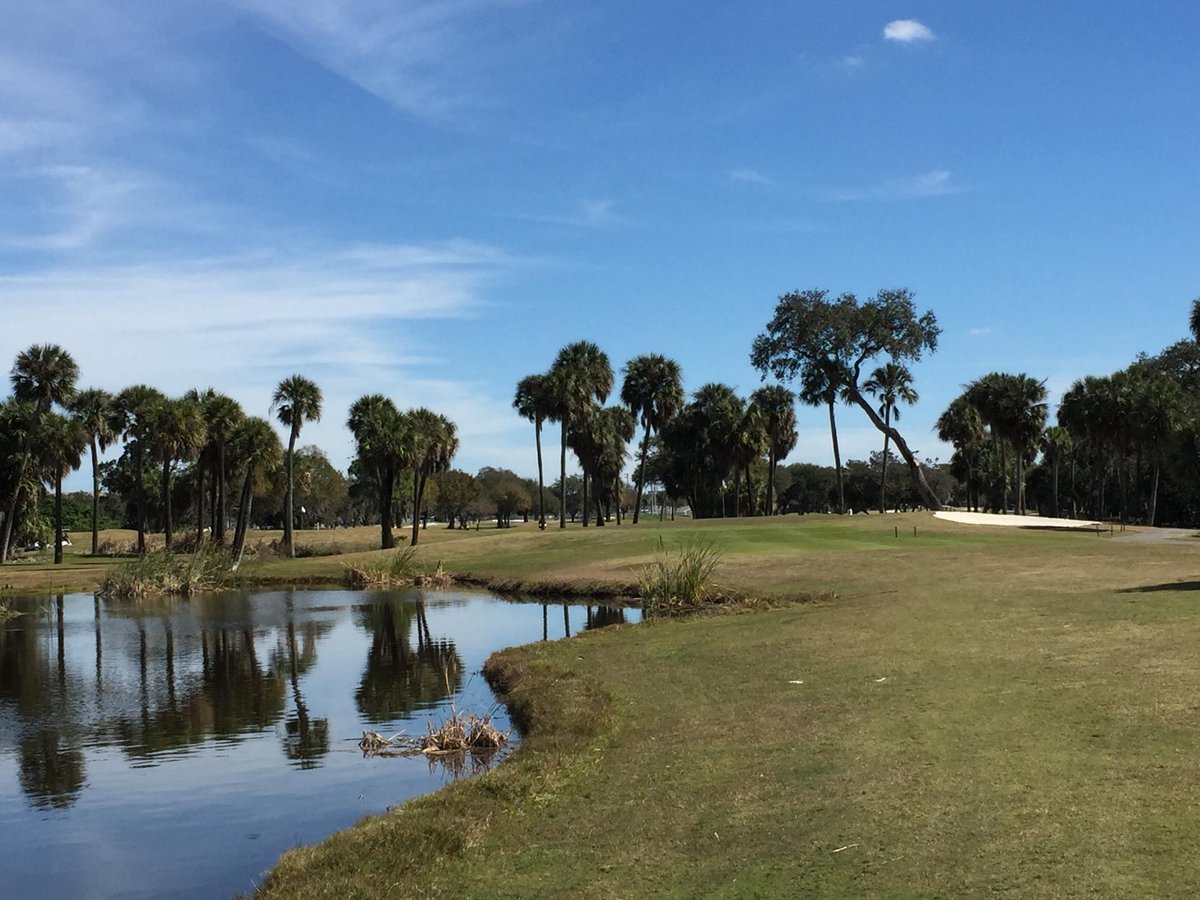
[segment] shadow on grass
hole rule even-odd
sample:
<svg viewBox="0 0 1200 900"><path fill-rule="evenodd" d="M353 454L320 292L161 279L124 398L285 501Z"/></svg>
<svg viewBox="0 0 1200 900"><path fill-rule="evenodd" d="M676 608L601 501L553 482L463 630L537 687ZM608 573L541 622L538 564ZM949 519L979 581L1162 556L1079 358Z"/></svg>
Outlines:
<svg viewBox="0 0 1200 900"><path fill-rule="evenodd" d="M1193 591L1200 591L1200 581L1183 581L1177 582L1165 583L1122 589L1118 592L1123 594L1138 593L1147 593L1176 591L1180 592Z"/></svg>

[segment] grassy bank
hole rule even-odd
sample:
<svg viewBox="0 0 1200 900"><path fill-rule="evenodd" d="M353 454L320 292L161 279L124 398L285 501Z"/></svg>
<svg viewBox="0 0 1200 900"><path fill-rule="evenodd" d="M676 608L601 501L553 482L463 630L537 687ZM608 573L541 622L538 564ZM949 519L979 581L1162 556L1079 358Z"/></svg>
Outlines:
<svg viewBox="0 0 1200 900"><path fill-rule="evenodd" d="M704 525L728 547L719 577L763 593L835 591L837 599L776 610L619 629L503 652L490 665L531 733L500 770L411 803L282 860L263 893L269 896L589 896L962 896L988 892L1016 896L1191 896L1200 891L1200 871L1189 850L1200 836L1193 798L1200 794L1197 644L1200 638L1192 544L1127 544L1090 535L938 527L927 519L857 519ZM481 548L461 562L512 577L619 578L657 536L590 532L573 555L556 546L518 545L489 563ZM893 524L909 526L906 540L894 537Z"/></svg>

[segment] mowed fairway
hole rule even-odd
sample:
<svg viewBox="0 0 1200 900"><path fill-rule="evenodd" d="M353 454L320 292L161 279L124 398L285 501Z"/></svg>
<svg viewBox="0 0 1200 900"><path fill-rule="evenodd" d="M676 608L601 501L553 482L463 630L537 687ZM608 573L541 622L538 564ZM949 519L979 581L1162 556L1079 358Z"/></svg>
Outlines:
<svg viewBox="0 0 1200 900"><path fill-rule="evenodd" d="M749 594L837 596L774 610L628 627L507 651L495 663L534 730L514 757L490 775L458 784L284 859L266 890L272 896L889 896L1196 896L1200 885L1200 562L1193 542L1129 543L1103 536L943 525L924 515L680 524L662 531L668 542L702 531L728 551L720 580ZM644 526L439 542L448 568L530 580L628 580L631 567L652 555L657 533Z"/></svg>

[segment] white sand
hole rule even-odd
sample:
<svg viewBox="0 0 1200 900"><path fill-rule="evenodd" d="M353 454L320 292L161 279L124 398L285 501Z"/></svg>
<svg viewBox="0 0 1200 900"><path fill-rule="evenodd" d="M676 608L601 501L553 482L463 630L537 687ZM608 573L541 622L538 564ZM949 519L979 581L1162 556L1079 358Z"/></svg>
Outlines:
<svg viewBox="0 0 1200 900"><path fill-rule="evenodd" d="M962 524L987 525L1034 528L1068 528L1093 529L1100 527L1100 523L1087 520L1041 517L1037 515L1004 515L984 513L939 511L934 513L934 517Z"/></svg>

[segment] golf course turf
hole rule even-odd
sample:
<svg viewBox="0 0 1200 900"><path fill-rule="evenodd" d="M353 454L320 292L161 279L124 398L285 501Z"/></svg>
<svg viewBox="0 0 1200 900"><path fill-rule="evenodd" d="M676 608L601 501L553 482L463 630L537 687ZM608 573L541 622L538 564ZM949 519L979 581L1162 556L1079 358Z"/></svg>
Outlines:
<svg viewBox="0 0 1200 900"><path fill-rule="evenodd" d="M430 532L422 554L476 580L609 586L635 583L637 566L652 559L660 533L669 545L703 536L725 553L716 580L746 597L771 598L775 607L626 626L500 652L488 664L489 676L529 731L518 750L497 770L403 805L311 847L286 853L261 890L277 897L605 896L1194 896L1200 893L1200 663L1200 588L1193 541L1130 543L1104 535L963 526L909 513L884 517L811 517L536 531ZM346 556L258 563L263 578L317 577Z"/></svg>

